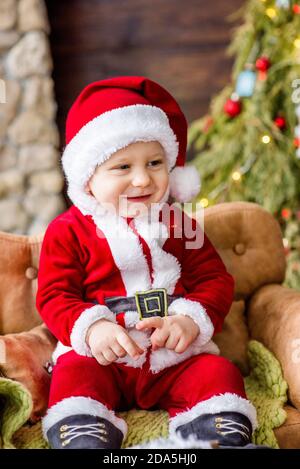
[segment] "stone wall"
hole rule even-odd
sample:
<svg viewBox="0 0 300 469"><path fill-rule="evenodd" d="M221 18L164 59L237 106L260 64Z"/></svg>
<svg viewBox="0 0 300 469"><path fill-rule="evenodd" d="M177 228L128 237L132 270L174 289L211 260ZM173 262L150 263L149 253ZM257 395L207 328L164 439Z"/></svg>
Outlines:
<svg viewBox="0 0 300 469"><path fill-rule="evenodd" d="M60 164L59 137L55 121L57 108L54 96L54 85L51 76L53 66L48 38L50 29L44 0L0 0L0 77L1 81L0 118L0 230L20 234L36 234L44 231L50 221L66 208L63 193L64 179Z"/></svg>

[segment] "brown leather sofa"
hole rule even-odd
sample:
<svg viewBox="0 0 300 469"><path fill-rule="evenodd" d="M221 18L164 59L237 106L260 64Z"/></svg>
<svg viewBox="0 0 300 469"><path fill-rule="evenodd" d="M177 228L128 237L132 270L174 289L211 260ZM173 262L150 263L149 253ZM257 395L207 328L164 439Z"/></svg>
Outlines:
<svg viewBox="0 0 300 469"><path fill-rule="evenodd" d="M223 354L234 361L245 376L248 371L246 349L247 341L251 338L261 341L278 359L289 387L289 401L285 408L287 412L287 421L274 431L281 448L300 448L300 332L300 293L282 286L285 277L286 263L280 228L276 220L266 211L256 204L244 202L222 203L204 210L204 229L221 256L229 271L235 277L235 300L225 322L223 332L213 337ZM35 421L43 414L46 408L50 378L45 365L49 360L57 342L42 323L35 307L35 300L40 248L44 234L34 236L14 235L0 231L0 258L1 262L0 277L0 335L6 346L6 360L0 364L0 369L3 376L20 381L30 390L34 403L31 420Z"/></svg>

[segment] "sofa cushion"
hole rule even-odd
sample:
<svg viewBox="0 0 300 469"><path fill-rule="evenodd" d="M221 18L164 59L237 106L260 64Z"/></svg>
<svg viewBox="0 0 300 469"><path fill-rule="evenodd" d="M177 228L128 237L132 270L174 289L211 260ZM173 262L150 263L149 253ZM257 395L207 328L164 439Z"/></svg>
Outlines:
<svg viewBox="0 0 300 469"><path fill-rule="evenodd" d="M6 334L25 331L43 323L35 307L35 299L37 287L37 275L41 243L43 238L43 234L34 236L16 235L4 232L0 232L0 319L0 334Z"/></svg>
<svg viewBox="0 0 300 469"><path fill-rule="evenodd" d="M257 204L248 202L218 203L217 205L204 209L204 230L223 260L228 270L233 276L235 280L235 300L246 299L259 287L269 283L282 283L285 276L286 262L280 226L274 217L268 212ZM195 214L195 218L201 218L201 212Z"/></svg>

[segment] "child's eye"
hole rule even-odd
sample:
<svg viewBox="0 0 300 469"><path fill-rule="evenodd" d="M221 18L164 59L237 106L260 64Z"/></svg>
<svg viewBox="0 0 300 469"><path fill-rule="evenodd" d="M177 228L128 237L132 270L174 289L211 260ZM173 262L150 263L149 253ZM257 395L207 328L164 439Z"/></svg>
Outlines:
<svg viewBox="0 0 300 469"><path fill-rule="evenodd" d="M127 169L131 166L127 164L125 164L114 168L112 169L122 170ZM157 166L161 164L162 162L162 160L154 160L148 163L154 165L152 166Z"/></svg>
<svg viewBox="0 0 300 469"><path fill-rule="evenodd" d="M149 163L155 163L154 166L156 166L162 163L162 160L154 160L151 162Z"/></svg>
<svg viewBox="0 0 300 469"><path fill-rule="evenodd" d="M125 164L117 167L111 168L114 170L126 169L130 166L126 164Z"/></svg>

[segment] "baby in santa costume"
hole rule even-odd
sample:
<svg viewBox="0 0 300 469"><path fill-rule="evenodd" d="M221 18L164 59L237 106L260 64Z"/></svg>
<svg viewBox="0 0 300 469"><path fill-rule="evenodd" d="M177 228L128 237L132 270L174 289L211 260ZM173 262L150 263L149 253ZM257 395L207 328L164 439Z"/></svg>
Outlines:
<svg viewBox="0 0 300 469"><path fill-rule="evenodd" d="M84 88L69 111L66 124L66 145L62 157L62 166L67 179L69 196L74 205L51 221L45 233L41 251L36 304L40 315L59 342L53 357L53 368L48 411L42 422L44 434L52 448L120 448L127 433L127 424L115 412L135 408L147 410L164 409L168 412L170 437L175 436L187 441L190 436L203 440L218 440L220 446L249 447L251 435L257 424L255 407L247 400L241 374L235 365L220 355L211 337L220 331L233 300L234 280L199 224L176 205L170 203L170 196L179 202L187 202L196 196L200 188L198 173L193 166L186 164L187 122L176 100L161 86L148 78L139 76L122 76L94 82Z"/></svg>

